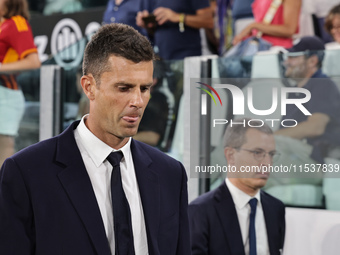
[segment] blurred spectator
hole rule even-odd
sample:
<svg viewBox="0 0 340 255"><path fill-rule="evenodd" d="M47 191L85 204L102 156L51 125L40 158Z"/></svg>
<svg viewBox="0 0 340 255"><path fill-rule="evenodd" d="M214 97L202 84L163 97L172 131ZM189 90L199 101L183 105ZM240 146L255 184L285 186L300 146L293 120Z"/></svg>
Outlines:
<svg viewBox="0 0 340 255"><path fill-rule="evenodd" d="M311 99L302 105L313 115L306 116L293 104L287 105L286 114L282 119L295 119L298 123L295 127L283 128L279 129L276 134L295 139L295 145L290 146L290 152L295 159L302 155L302 147L306 148L304 151L307 155L301 159L309 160L307 163L315 162L324 163L324 158L331 150L340 145L340 134L339 132L340 124L338 115L340 111L340 94L338 89L332 80L322 73L321 69L324 53L324 46L323 42L320 38L313 36L301 38L298 43L288 50L288 58L285 63L286 69L285 75L296 82L298 87L306 89L311 92ZM305 95L301 93L289 93L288 98L293 99L305 98ZM284 164L290 164L287 157ZM296 143L299 139L301 143ZM308 143L303 143L304 139Z"/></svg>
<svg viewBox="0 0 340 255"><path fill-rule="evenodd" d="M156 0L141 0L141 11L137 13L136 21L137 25L147 30L149 38L153 42L155 51L163 61L164 70L174 70L183 64L183 61L167 61L170 60L180 60L189 56L198 56L202 55L201 39L199 29L202 28L208 28L212 29L214 27L213 12L208 0L186 0L182 1L178 0L174 1ZM177 77L166 71L160 80L157 82L159 89L155 90L156 94L151 94L150 109L146 109L144 119L150 121L156 117L157 125L153 124L155 122L145 123L141 123L140 133L135 138L150 144L157 146L163 150L168 151L175 126L179 100L176 96L176 89L182 88L183 76ZM165 114L167 108L167 116Z"/></svg>
<svg viewBox="0 0 340 255"><path fill-rule="evenodd" d="M173 137L172 128L175 124L177 113L177 103L180 99L176 99L176 94L177 90L182 91L182 84L181 79L178 78L174 69L168 61L163 61L159 60L154 62L153 86L151 88L149 102L144 112L144 114L139 126L138 133L133 138L158 148L163 151L168 151L171 145L172 135ZM177 61L170 61L175 63L176 67L178 65ZM180 83L180 86L176 83Z"/></svg>
<svg viewBox="0 0 340 255"><path fill-rule="evenodd" d="M238 35L246 26L253 22L254 22L254 18L253 14L252 7L251 7L254 1L255 0L234 0L232 4L232 8L233 28L233 33L234 35Z"/></svg>
<svg viewBox="0 0 340 255"><path fill-rule="evenodd" d="M40 63L36 47L34 44L31 28L28 22L29 14L28 5L26 0L7 0L0 2L0 17L1 21L0 26L0 72L7 72L12 73L27 69L40 68ZM3 161L14 153L14 138L17 134L20 122L24 112L25 102L23 94L16 80L16 74L0 74L0 115L1 119L0 124L0 167Z"/></svg>
<svg viewBox="0 0 340 255"><path fill-rule="evenodd" d="M218 54L219 42L215 32L215 26L216 24L215 19L217 15L216 14L217 9L216 0L210 0L210 6L213 14L214 20L214 28L201 28L200 31L201 39L202 51L202 55L205 55Z"/></svg>
<svg viewBox="0 0 340 255"><path fill-rule="evenodd" d="M104 24L115 23L121 23L129 25L140 31L141 30L139 26L137 26L136 21L136 16L140 6L140 0L109 0L103 17L103 22Z"/></svg>
<svg viewBox="0 0 340 255"><path fill-rule="evenodd" d="M254 21L253 12L251 6L254 0L218 0L218 28L220 37L219 40L219 52L221 56L231 46L230 43L232 41L232 37L238 34L248 25ZM229 18L230 10L231 8L231 18ZM230 27L230 22L232 24Z"/></svg>
<svg viewBox="0 0 340 255"><path fill-rule="evenodd" d="M339 0L326 0L328 1L320 0L313 0L314 4L313 12L314 14L313 16L315 20L314 23L314 27L315 35L319 37L326 43L331 42L332 40L332 36L328 34L324 26L326 17L330 11L334 6L339 4ZM308 4L311 5L311 4L308 0Z"/></svg>
<svg viewBox="0 0 340 255"><path fill-rule="evenodd" d="M328 33L332 36L335 42L327 44L326 43L326 48L340 48L340 4L335 6L329 11L329 12L325 19L325 28Z"/></svg>
<svg viewBox="0 0 340 255"><path fill-rule="evenodd" d="M274 46L281 46L287 48L292 46L292 36L296 33L298 29L299 17L301 6L301 0L283 0L282 4L278 8L272 21L270 24L264 24L263 21L265 16L273 1L271 0L255 0L252 6L255 21L247 26L240 34L236 35L233 41L234 45L238 43L247 37L251 35L257 35L258 31L262 33L262 38L269 42Z"/></svg>
<svg viewBox="0 0 340 255"><path fill-rule="evenodd" d="M199 32L199 28L213 28L213 15L209 4L209 0L186 0L182 1L154 0L141 0L141 11L137 13L136 21L138 26L148 28L149 34L150 34L151 29L154 29L154 45L158 47L159 52L157 52L161 58L166 60L181 59L188 56L197 56L201 55L201 41ZM147 25L142 18L150 20Z"/></svg>
<svg viewBox="0 0 340 255"><path fill-rule="evenodd" d="M286 107L286 115L281 118L288 125L298 124L293 127L282 127L275 134L277 149L281 154L277 165L297 167L301 166L306 167L306 166L317 167L317 164L321 164L325 163L325 157L329 157L336 149L340 144L340 134L339 132L340 124L338 115L340 111L340 94L338 89L332 80L322 73L321 69L324 56L324 44L322 40L315 36L307 36L301 38L292 48L288 49L288 57L285 63L286 70L284 74L296 83L296 87L305 89L309 91L311 95L309 101L303 103L303 107L312 114L307 116L294 104L288 104ZM323 181L325 169L322 171L313 171L307 172L295 171L288 177L283 173L273 172L267 184L268 192L276 195L290 205L294 205L294 201L297 196L305 196L301 193L297 194L294 192L299 192L298 187L307 187L312 190L311 194L303 198L307 206L320 206L317 197ZM288 93L288 99L290 100L306 98L305 93ZM321 166L330 168L334 165L327 165L325 164Z"/></svg>

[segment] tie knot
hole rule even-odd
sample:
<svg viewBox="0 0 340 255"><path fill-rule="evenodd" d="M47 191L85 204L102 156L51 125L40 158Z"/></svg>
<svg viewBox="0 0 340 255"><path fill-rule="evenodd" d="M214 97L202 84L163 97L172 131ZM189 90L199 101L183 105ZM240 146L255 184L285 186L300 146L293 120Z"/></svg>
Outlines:
<svg viewBox="0 0 340 255"><path fill-rule="evenodd" d="M251 206L251 211L254 211L256 209L257 203L258 202L256 198L253 198L249 200L250 208Z"/></svg>
<svg viewBox="0 0 340 255"><path fill-rule="evenodd" d="M120 151L114 151L116 152L111 152L107 158L107 159L112 166L114 167L119 165L121 160L123 157L123 153Z"/></svg>

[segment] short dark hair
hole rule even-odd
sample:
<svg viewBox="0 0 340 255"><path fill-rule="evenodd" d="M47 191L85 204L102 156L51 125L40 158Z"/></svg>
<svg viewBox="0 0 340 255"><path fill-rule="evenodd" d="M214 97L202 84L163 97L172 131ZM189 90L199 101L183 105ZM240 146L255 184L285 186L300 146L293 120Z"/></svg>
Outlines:
<svg viewBox="0 0 340 255"><path fill-rule="evenodd" d="M240 118L242 119L237 119L233 120L233 123L241 123L242 121L246 125L236 124L231 125L230 123L226 129L223 140L224 146L224 148L229 147L238 149L239 148L246 142L246 137L245 135L248 129L255 129L261 132L269 135L273 135L273 132L271 128L265 123L259 120L252 120L253 119L247 118ZM251 120L251 124L253 126L249 126L248 123Z"/></svg>
<svg viewBox="0 0 340 255"><path fill-rule="evenodd" d="M333 27L333 20L335 15L340 15L340 4L335 6L329 11L329 12L325 18L324 26L326 30L330 35Z"/></svg>
<svg viewBox="0 0 340 255"><path fill-rule="evenodd" d="M6 12L3 16L4 18L9 19L14 16L19 15L23 17L27 20L30 18L28 5L27 0L6 0L5 2Z"/></svg>
<svg viewBox="0 0 340 255"><path fill-rule="evenodd" d="M85 49L83 60L83 75L92 74L98 86L99 84L102 73L109 70L108 61L109 57L113 55L118 57L122 57L134 62L135 63L146 61L153 61L155 58L153 49L148 39L132 27L124 24L117 23L113 23L102 26L92 37Z"/></svg>

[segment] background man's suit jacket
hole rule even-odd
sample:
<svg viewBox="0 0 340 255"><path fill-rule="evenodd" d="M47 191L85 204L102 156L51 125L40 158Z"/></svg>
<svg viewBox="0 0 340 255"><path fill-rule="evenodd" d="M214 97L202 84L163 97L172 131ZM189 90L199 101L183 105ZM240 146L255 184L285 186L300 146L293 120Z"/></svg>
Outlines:
<svg viewBox="0 0 340 255"><path fill-rule="evenodd" d="M199 197L189 205L189 224L191 229L192 255L243 255L245 254L240 227L235 206L228 188L224 181L218 188ZM282 202L261 190L261 202L263 209L267 232L270 254L273 255L279 255L280 251L283 247L285 231L285 210Z"/></svg>
<svg viewBox="0 0 340 255"><path fill-rule="evenodd" d="M6 255L95 255L111 255L110 250L100 212L91 183L75 140L73 132L79 122L75 122L64 132L60 135L27 148L6 160L1 170L0 177L0 253ZM143 207L148 243L149 255L172 255L176 254L183 255L190 254L190 242L187 209L187 177L182 164L154 148L134 140L130 145Z"/></svg>

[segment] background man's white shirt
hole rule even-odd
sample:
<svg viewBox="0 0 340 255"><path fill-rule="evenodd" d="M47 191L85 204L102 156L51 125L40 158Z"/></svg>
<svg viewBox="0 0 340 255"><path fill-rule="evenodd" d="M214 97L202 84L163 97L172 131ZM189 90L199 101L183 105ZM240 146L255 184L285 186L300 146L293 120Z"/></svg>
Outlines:
<svg viewBox="0 0 340 255"><path fill-rule="evenodd" d="M235 205L242 236L242 238L245 250L245 254L248 255L249 253L249 229L250 213L251 209L248 203L252 197L242 191L232 184L227 177L225 181L230 192ZM255 221L256 237L256 242L257 254L262 255L269 255L269 249L267 233L263 210L261 202L260 191L254 196L258 201L256 211Z"/></svg>

